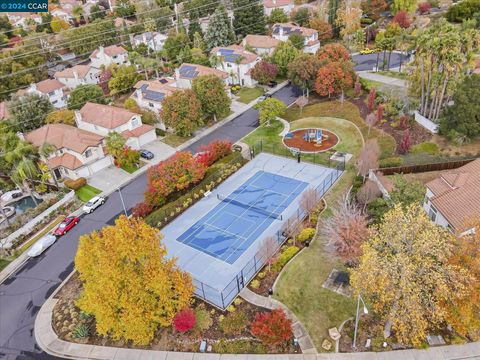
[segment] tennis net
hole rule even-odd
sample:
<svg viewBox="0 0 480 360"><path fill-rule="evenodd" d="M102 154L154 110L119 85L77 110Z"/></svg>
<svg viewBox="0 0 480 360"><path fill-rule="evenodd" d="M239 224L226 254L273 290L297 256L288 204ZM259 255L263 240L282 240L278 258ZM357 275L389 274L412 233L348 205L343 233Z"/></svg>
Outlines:
<svg viewBox="0 0 480 360"><path fill-rule="evenodd" d="M234 199L223 196L219 194L217 194L217 198L221 201L228 203L229 203L252 210L264 215L275 219L282 220L282 215L271 212L268 211L258 207L253 206L250 204L244 203Z"/></svg>

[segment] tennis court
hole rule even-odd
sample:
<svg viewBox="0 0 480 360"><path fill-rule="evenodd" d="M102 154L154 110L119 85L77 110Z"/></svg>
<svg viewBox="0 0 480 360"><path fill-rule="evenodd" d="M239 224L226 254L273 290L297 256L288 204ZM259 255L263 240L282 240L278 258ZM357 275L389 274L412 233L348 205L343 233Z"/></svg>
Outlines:
<svg viewBox="0 0 480 360"><path fill-rule="evenodd" d="M168 257L176 257L178 266L191 274L197 296L223 309L230 304L243 287L249 282L262 267L266 260L261 246L266 238L273 238L279 247L286 239L282 233L285 223L293 218L302 220L305 215L300 206L302 194L309 189L314 189L319 200L341 174L341 170L297 161L293 159L264 153L260 153L206 196L189 208L161 230L164 237L162 241L166 246Z"/></svg>
<svg viewBox="0 0 480 360"><path fill-rule="evenodd" d="M258 171L242 185L226 197L217 193L217 197L221 202L180 236L177 240L230 264L234 263L247 248L276 220L282 220L282 213L303 190L307 187L308 183L283 176L263 171Z"/></svg>

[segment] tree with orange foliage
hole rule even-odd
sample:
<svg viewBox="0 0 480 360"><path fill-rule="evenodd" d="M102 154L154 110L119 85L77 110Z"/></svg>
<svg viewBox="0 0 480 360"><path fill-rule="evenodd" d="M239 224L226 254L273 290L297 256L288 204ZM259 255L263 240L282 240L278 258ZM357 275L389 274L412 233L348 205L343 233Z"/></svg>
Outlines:
<svg viewBox="0 0 480 360"><path fill-rule="evenodd" d="M318 31L318 39L321 40L327 40L332 38L333 36L332 25L317 16L309 20L309 27Z"/></svg>
<svg viewBox="0 0 480 360"><path fill-rule="evenodd" d="M321 47L316 54L317 57L320 61L335 62L351 61L351 57L349 51L342 45L338 43L332 43Z"/></svg>
<svg viewBox="0 0 480 360"><path fill-rule="evenodd" d="M353 86L353 68L351 62L330 62L323 66L318 70L315 85L316 92L321 96L330 96L333 94L341 93L342 102L344 97L344 91L348 88Z"/></svg>

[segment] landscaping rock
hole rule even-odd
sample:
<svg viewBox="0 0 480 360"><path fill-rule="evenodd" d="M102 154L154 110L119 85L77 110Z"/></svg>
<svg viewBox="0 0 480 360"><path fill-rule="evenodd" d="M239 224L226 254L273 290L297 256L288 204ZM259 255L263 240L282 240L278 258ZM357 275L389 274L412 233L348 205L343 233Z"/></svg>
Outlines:
<svg viewBox="0 0 480 360"><path fill-rule="evenodd" d="M341 336L337 328L335 327L329 329L329 336L335 341L339 340Z"/></svg>
<svg viewBox="0 0 480 360"><path fill-rule="evenodd" d="M333 345L331 341L327 339L324 339L323 343L322 341L322 348L327 351L330 351Z"/></svg>

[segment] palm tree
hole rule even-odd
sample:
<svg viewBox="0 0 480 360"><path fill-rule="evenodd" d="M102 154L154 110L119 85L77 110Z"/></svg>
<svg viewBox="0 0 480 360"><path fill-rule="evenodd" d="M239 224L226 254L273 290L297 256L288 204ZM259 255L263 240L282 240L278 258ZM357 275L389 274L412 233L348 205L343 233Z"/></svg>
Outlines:
<svg viewBox="0 0 480 360"><path fill-rule="evenodd" d="M11 179L18 185L24 184L27 191L32 198L36 206L38 206L38 203L36 199L30 186L33 185L32 180L39 175L37 166L35 162L31 158L23 157L21 161L17 163L13 172L12 171Z"/></svg>
<svg viewBox="0 0 480 360"><path fill-rule="evenodd" d="M80 6L76 5L72 10L72 14L75 18L79 24L84 14L84 9Z"/></svg>
<svg viewBox="0 0 480 360"><path fill-rule="evenodd" d="M39 150L40 155L46 160L52 154L58 150L53 145L46 143L44 144L43 144ZM54 181L55 184L58 190L59 187L59 185L58 183L55 175L51 169L49 167L49 170L51 177Z"/></svg>
<svg viewBox="0 0 480 360"><path fill-rule="evenodd" d="M126 142L125 138L122 135L117 132L113 131L109 132L105 139L106 146L109 153L116 159L120 156L122 151L124 148Z"/></svg>

